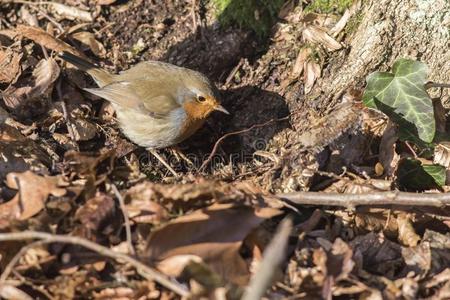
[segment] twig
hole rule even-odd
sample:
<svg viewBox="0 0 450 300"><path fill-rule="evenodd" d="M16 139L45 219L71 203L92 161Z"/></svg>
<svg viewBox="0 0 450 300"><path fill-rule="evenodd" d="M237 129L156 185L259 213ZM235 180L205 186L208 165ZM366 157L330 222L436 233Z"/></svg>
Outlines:
<svg viewBox="0 0 450 300"><path fill-rule="evenodd" d="M71 120L67 110L67 106L63 97L61 87L61 79L59 79L56 85L56 89L58 96L59 100L61 101L61 105L63 112L63 117L65 121L67 130L71 139L74 144L78 149L78 145L76 141L75 134L73 129Z"/></svg>
<svg viewBox="0 0 450 300"><path fill-rule="evenodd" d="M267 289L272 283L273 279L278 267L279 267L285 258L289 235L292 229L292 220L288 217L281 222L274 237L264 252L263 259L257 271L251 280L249 286L245 292L241 300L246 300L261 299Z"/></svg>
<svg viewBox="0 0 450 300"><path fill-rule="evenodd" d="M390 191L386 192L379 192L359 194L326 193L320 192L298 192L282 194L278 194L277 197L296 204L305 205L337 206L342 207L353 208L357 206L374 206L387 205L410 206L424 206L439 207L450 206L450 193L414 193L394 191Z"/></svg>
<svg viewBox="0 0 450 300"><path fill-rule="evenodd" d="M427 88L425 89L434 88L450 88L450 83L442 83L428 82L430 83L426 83L425 87Z"/></svg>
<svg viewBox="0 0 450 300"><path fill-rule="evenodd" d="M39 246L44 244L43 241L37 241L32 243L21 248L21 250L12 258L4 269L1 275L0 276L0 285L4 284L7 279L12 271L13 271L15 266L23 255L30 249L34 247Z"/></svg>
<svg viewBox="0 0 450 300"><path fill-rule="evenodd" d="M115 185L111 183L111 187L115 195L119 202L124 218L126 233L126 237L129 253L134 256L135 256L136 253L133 246L132 241L131 228L128 213L125 206L124 200L122 196Z"/></svg>
<svg viewBox="0 0 450 300"><path fill-rule="evenodd" d="M198 26L197 23L196 4L196 0L191 0L192 4L191 5L191 14L193 25L192 23L193 28L192 29L192 33L195 34Z"/></svg>
<svg viewBox="0 0 450 300"><path fill-rule="evenodd" d="M218 139L213 148L207 159L204 161L199 169L199 172L202 172L204 169L212 159L215 154L216 153L221 142L227 138L228 137L248 132L256 128L264 127L275 122L283 121L289 119L289 116L277 119L272 119L264 123L260 124L256 124L248 128L241 130L233 132L228 133L224 135L220 138Z"/></svg>
<svg viewBox="0 0 450 300"><path fill-rule="evenodd" d="M5 233L0 233L0 241L18 241L32 239L41 239L43 244L56 243L67 243L81 246L105 256L113 259L120 263L126 262L135 267L137 271L140 275L148 280L153 280L183 297L189 297L190 293L185 288L185 287L178 283L170 280L169 278L139 261L125 254L117 252L103 246L79 237L63 235L53 235L49 233L32 231L23 231L25 232Z"/></svg>
<svg viewBox="0 0 450 300"><path fill-rule="evenodd" d="M229 87L228 86L233 79L236 74L242 66L244 64L245 60L246 59L241 58L239 62L233 69L227 77L225 82L223 86L225 87Z"/></svg>

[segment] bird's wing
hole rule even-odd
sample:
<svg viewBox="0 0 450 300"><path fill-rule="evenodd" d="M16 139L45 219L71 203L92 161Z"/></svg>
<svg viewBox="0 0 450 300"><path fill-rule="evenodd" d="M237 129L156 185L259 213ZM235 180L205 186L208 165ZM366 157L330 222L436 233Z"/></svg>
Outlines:
<svg viewBox="0 0 450 300"><path fill-rule="evenodd" d="M89 88L85 90L120 106L127 108L134 109L141 113L149 115L156 118L162 118L168 115L173 110L180 107L174 96L172 94L165 92L160 83L142 79L141 80L125 81L120 81L111 83L101 88Z"/></svg>

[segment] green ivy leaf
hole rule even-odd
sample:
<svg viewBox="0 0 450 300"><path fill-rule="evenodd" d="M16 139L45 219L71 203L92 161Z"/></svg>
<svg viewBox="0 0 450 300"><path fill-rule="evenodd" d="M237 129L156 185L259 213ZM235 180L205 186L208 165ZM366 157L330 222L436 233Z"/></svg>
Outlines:
<svg viewBox="0 0 450 300"><path fill-rule="evenodd" d="M406 59L400 59L395 62L392 69L393 73L385 72L374 72L367 77L367 86L363 98L365 105L369 107L378 109L387 115L402 128L408 127L407 132L413 133L426 143L432 142L435 134L435 123L433 105L431 100L424 87L426 80L428 69L425 63Z"/></svg>
<svg viewBox="0 0 450 300"><path fill-rule="evenodd" d="M446 168L442 166L438 165L424 165L419 160L408 158L400 161L397 171L397 180L400 186L407 189L416 190L424 190L432 188L440 187L444 185L446 180Z"/></svg>

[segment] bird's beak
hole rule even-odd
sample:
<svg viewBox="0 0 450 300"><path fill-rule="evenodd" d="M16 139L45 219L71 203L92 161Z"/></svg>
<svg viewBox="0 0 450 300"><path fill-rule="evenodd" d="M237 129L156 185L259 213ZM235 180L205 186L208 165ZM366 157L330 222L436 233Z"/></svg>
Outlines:
<svg viewBox="0 0 450 300"><path fill-rule="evenodd" d="M220 111L224 113L229 115L230 114L222 105L218 105L213 109L219 111Z"/></svg>

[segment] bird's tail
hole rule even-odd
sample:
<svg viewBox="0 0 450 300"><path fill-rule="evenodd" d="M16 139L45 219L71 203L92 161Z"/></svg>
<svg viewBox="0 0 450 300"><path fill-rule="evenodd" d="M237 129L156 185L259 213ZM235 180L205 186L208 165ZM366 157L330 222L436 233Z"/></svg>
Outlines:
<svg viewBox="0 0 450 300"><path fill-rule="evenodd" d="M98 85L102 87L112 82L112 75L106 71L100 68L84 59L77 56L71 53L64 51L59 54L60 57L67 62L73 65L79 69L91 75Z"/></svg>

